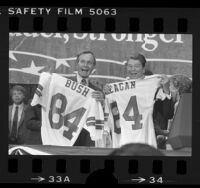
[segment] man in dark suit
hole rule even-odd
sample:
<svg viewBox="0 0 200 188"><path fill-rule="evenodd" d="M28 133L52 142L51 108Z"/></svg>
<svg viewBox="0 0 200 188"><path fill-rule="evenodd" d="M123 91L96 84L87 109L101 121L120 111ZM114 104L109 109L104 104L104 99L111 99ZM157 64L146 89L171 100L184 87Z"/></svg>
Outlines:
<svg viewBox="0 0 200 188"><path fill-rule="evenodd" d="M42 144L41 135L41 106L39 105L34 106L28 105L28 106L25 111L25 117L22 125L20 128L20 134L18 139L18 143L20 144L35 145L40 145Z"/></svg>
<svg viewBox="0 0 200 188"><path fill-rule="evenodd" d="M8 139L9 144L18 144L18 137L21 133L21 129L20 129L23 123L25 115L24 114L25 109L26 111L27 105L24 104L25 94L25 88L19 85L15 85L11 90L11 95L13 103L13 104L9 106L9 130Z"/></svg>
<svg viewBox="0 0 200 188"><path fill-rule="evenodd" d="M89 79L89 76L93 70L96 64L96 60L94 54L89 51L85 51L77 55L76 63L78 72L77 75L71 78L70 79L79 83L86 85L94 90L96 90L92 93L92 97L99 101L103 103L104 99L104 95L100 86L100 84ZM41 138L41 107L38 105L33 107L29 106L25 112L26 118L22 127L22 134L20 142L22 144L40 144L42 143ZM91 140L90 134L87 130L83 128L81 132L74 145L75 146L95 146L95 142Z"/></svg>
<svg viewBox="0 0 200 188"><path fill-rule="evenodd" d="M101 102L103 106L104 96L102 89L103 87L97 82L92 81L89 77L93 70L96 65L96 60L94 54L90 51L83 51L77 55L76 64L77 68L77 72L78 72L76 76L71 78L72 80L87 86L95 90L92 94L92 97ZM95 146L95 142L91 140L89 132L85 129L83 128L79 136L74 145L75 146Z"/></svg>

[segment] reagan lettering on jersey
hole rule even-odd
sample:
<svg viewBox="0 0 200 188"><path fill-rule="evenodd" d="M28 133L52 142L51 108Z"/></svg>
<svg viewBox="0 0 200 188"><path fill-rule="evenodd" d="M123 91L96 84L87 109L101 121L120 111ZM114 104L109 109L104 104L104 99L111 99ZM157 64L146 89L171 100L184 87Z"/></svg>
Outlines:
<svg viewBox="0 0 200 188"><path fill-rule="evenodd" d="M89 88L79 84L76 82L69 79L67 79L65 86L71 89L71 90L76 91L76 92L81 94L86 97L87 97L88 92L89 94L90 89Z"/></svg>
<svg viewBox="0 0 200 188"><path fill-rule="evenodd" d="M122 91L131 89L135 88L135 81L124 81L126 82L115 83L111 85L108 86L110 86L110 90L109 94L112 93Z"/></svg>

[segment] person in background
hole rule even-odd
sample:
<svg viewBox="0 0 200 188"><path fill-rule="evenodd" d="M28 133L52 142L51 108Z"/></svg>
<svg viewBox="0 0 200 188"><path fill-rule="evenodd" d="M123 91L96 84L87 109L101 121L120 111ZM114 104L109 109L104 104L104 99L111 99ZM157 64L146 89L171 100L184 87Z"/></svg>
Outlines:
<svg viewBox="0 0 200 188"><path fill-rule="evenodd" d="M192 93L192 80L188 77L184 75L182 75L176 74L178 75L174 75L170 77L170 88L169 86L172 95L172 99L174 104L174 110L173 117L171 119L173 118L175 114L181 98L184 93ZM171 121L169 120L168 128L170 131L170 125L171 125L170 123Z"/></svg>
<svg viewBox="0 0 200 188"><path fill-rule="evenodd" d="M169 78L169 86L172 98L171 99L167 99L163 101L158 100L155 104L154 107L153 118L154 116L154 122L156 134L157 136L158 148L162 149L166 149L166 144L169 133L171 121L173 118L180 100L182 94L185 93L191 93L192 91L192 82L187 76L181 75L174 75Z"/></svg>
<svg viewBox="0 0 200 188"><path fill-rule="evenodd" d="M170 77L170 90L172 94L172 98L175 104L174 109L175 107L175 112L181 97L183 93L192 93L192 80L186 76L184 75L180 75L176 74L178 75L174 75Z"/></svg>
<svg viewBox="0 0 200 188"><path fill-rule="evenodd" d="M11 96L13 104L9 106L9 126L8 143L11 144L18 144L18 137L21 133L21 127L23 123L24 119L24 113L27 107L27 106L24 102L26 94L26 92L25 88L20 85L15 85L11 90Z"/></svg>
<svg viewBox="0 0 200 188"><path fill-rule="evenodd" d="M40 145L42 144L41 133L41 107L40 105L32 106L29 104L24 113L25 113L25 117L22 125L20 129L21 129L18 141L18 143L22 145L22 144L31 145Z"/></svg>
<svg viewBox="0 0 200 188"><path fill-rule="evenodd" d="M154 105L153 114L153 119L156 136L157 140L158 148L161 149L166 149L166 137L167 137L169 133L168 126L168 121L173 117L174 111L174 103L171 97L171 99L166 98L166 99L162 101L163 100L157 100Z"/></svg>

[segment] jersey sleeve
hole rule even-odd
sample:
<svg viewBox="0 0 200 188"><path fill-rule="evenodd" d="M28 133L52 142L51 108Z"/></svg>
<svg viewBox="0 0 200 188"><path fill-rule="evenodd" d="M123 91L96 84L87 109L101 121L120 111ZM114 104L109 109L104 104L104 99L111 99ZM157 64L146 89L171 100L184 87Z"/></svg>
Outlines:
<svg viewBox="0 0 200 188"><path fill-rule="evenodd" d="M88 111L88 117L86 121L86 125L83 127L88 130L90 134L90 136L93 141L100 140L103 138L103 134L104 120L104 114L103 109L101 103L96 101L95 99L91 98L89 98L87 102L88 104L89 113Z"/></svg>
<svg viewBox="0 0 200 188"><path fill-rule="evenodd" d="M105 130L108 130L112 135L111 141L112 143L112 147L115 148L119 147L119 143L121 138L121 134L120 119L119 108L118 110L117 102L110 97L106 97L105 102L105 112L107 119L106 117L105 124Z"/></svg>
<svg viewBox="0 0 200 188"><path fill-rule="evenodd" d="M110 104L110 102L108 98L106 96L105 101L105 113L104 111L105 115L105 122L104 129L109 132L112 130L113 126L112 127L113 123L113 115L111 111Z"/></svg>
<svg viewBox="0 0 200 188"><path fill-rule="evenodd" d="M37 87L31 103L31 106L36 106L34 105L40 104L41 106L45 106L46 102L48 98L48 92L49 94L48 89L50 84L51 78L51 74L49 73L44 72L42 73L41 74L39 80L38 85Z"/></svg>

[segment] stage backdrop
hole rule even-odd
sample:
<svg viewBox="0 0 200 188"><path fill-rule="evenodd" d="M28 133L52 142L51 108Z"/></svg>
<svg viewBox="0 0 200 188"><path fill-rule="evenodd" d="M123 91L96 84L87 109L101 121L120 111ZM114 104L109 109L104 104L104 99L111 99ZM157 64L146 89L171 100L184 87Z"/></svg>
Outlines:
<svg viewBox="0 0 200 188"><path fill-rule="evenodd" d="M83 33L9 33L9 82L12 84L18 83L25 84L37 84L40 73L46 71L59 74L70 77L76 73L76 54L84 50L89 50L93 51L96 57L97 61L96 69L92 73L91 77L97 79L102 83L123 80L125 77L125 73L124 64L127 58L136 52L141 52L148 59L147 68L155 74L158 73L163 73L168 75L179 74L183 74L192 78L192 35L174 34L123 34Z"/></svg>

